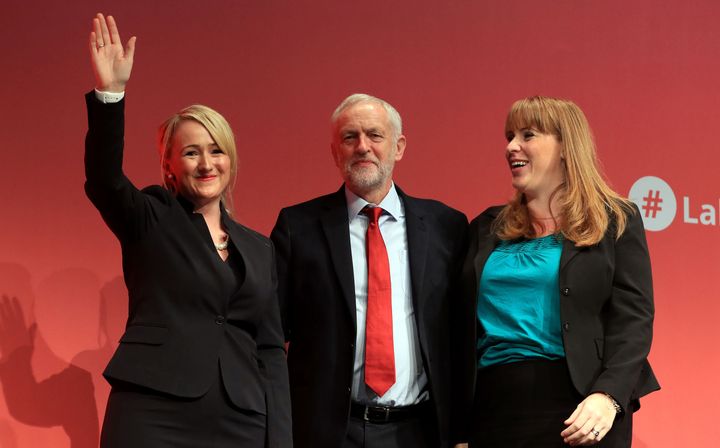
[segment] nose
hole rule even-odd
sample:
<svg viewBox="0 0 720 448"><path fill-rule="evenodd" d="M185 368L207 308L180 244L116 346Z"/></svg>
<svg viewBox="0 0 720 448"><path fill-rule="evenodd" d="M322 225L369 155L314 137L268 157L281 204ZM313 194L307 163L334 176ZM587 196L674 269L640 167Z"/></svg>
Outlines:
<svg viewBox="0 0 720 448"><path fill-rule="evenodd" d="M205 152L201 152L198 159L198 168L204 171L209 171L211 168L211 163L209 154Z"/></svg>
<svg viewBox="0 0 720 448"><path fill-rule="evenodd" d="M359 138L358 139L358 143L356 147L356 151L362 153L367 153L370 149L370 139L364 134L360 134Z"/></svg>
<svg viewBox="0 0 720 448"><path fill-rule="evenodd" d="M506 147L506 153L509 154L513 152L516 152L520 150L520 146L519 145L518 140L515 136L513 139L509 141Z"/></svg>

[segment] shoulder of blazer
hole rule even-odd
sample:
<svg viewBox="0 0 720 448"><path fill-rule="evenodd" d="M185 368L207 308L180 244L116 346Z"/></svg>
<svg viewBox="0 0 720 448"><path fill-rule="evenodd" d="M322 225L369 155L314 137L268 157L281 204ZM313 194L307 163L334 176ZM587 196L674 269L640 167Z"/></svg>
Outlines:
<svg viewBox="0 0 720 448"><path fill-rule="evenodd" d="M154 198L158 200L165 205L171 205L178 200L172 193L165 188L159 185L151 185L143 188L141 191L144 194L150 197Z"/></svg>
<svg viewBox="0 0 720 448"><path fill-rule="evenodd" d="M245 236L249 239L257 242L263 245L268 247L273 246L269 238L254 230L239 223L227 214L225 224L231 227L235 232Z"/></svg>
<svg viewBox="0 0 720 448"><path fill-rule="evenodd" d="M395 185L397 191L407 211L415 214L419 216L432 215L442 217L447 217L447 219L455 219L463 221L467 226L467 218L465 214L437 200L431 199L413 197L406 194L399 186Z"/></svg>
<svg viewBox="0 0 720 448"><path fill-rule="evenodd" d="M347 209L343 186L338 191L283 208L279 213L290 219L315 219L325 214L328 210L343 209Z"/></svg>
<svg viewBox="0 0 720 448"><path fill-rule="evenodd" d="M644 228L640 211L635 203L630 203L629 208L627 209L623 208L623 212L626 217L626 224L623 235L619 238L622 239L625 235L633 233L644 233ZM608 225L602 238L596 245L597 246L608 244L613 245L617 244L618 238L616 238L617 226L617 218L615 215L608 213L609 217Z"/></svg>
<svg viewBox="0 0 720 448"><path fill-rule="evenodd" d="M470 225L472 229L478 229L490 226L494 221L497 217L504 206L493 206L489 207L471 221Z"/></svg>

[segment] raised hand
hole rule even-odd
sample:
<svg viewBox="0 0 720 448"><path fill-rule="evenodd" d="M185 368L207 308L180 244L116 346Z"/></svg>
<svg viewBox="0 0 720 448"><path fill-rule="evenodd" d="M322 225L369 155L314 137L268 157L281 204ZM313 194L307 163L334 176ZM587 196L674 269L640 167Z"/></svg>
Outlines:
<svg viewBox="0 0 720 448"><path fill-rule="evenodd" d="M93 29L89 37L89 48L96 81L96 88L101 91L118 92L123 92L128 81L131 73L135 48L136 37L131 37L124 48L123 47L116 23L112 16L108 16L107 21L102 14L98 14L93 20Z"/></svg>

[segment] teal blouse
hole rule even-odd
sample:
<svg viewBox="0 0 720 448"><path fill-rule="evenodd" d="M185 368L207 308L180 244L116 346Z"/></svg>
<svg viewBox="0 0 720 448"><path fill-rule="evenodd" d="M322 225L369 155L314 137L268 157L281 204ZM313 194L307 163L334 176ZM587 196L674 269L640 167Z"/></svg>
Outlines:
<svg viewBox="0 0 720 448"><path fill-rule="evenodd" d="M480 282L477 310L477 315L480 325L477 345L478 355L478 368L530 359L559 359L565 356L561 334L559 284L559 266L562 249L562 238L554 235L528 240L501 242L490 255L484 267Z"/></svg>

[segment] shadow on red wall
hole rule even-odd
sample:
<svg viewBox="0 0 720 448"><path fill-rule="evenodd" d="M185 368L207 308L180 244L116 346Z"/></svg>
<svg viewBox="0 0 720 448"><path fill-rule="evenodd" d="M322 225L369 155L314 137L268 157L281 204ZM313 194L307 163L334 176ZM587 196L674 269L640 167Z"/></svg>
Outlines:
<svg viewBox="0 0 720 448"><path fill-rule="evenodd" d="M98 291L98 281L92 272L79 269L67 269L53 274L40 283L38 297L33 294L30 276L24 267L11 263L0 263L0 291L7 291L0 301L0 380L7 409L7 417L0 415L0 446L7 447L20 446L11 420L33 427L60 427L67 434L72 448L97 448L99 437L99 416L104 408L109 387L99 374L112 353L123 328L126 314L127 294L121 278L117 278L106 284ZM77 347L55 335L52 326L43 327L44 320L38 318L38 310L43 310L39 314L52 313L54 322L62 322L65 327L76 329L86 324L81 317L90 313L97 318L89 320L95 324L96 345L76 352L69 362L64 360L69 350ZM42 440L26 440L23 436L23 442L41 446Z"/></svg>

